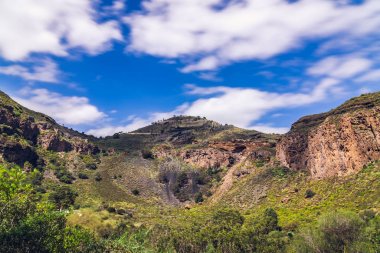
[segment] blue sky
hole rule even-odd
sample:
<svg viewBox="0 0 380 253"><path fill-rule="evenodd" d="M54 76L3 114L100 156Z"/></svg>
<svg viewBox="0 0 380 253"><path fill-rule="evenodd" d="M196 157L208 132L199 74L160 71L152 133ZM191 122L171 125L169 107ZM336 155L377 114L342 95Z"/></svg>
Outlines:
<svg viewBox="0 0 380 253"><path fill-rule="evenodd" d="M332 109L347 99L362 93L378 91L380 86L380 0L359 1L339 0L300 0L296 1L276 0L149 0L144 1L130 0L100 1L78 0L13 0L0 2L0 88L27 107L46 113L64 125L99 136L121 131L127 132L160 119L180 114L205 116L219 122L262 131L285 133L299 117Z"/></svg>

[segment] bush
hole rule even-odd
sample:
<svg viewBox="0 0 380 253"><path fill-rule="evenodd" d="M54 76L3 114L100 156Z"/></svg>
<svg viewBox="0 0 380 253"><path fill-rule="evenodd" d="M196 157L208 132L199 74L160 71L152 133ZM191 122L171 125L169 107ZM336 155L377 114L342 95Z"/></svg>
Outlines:
<svg viewBox="0 0 380 253"><path fill-rule="evenodd" d="M69 227L65 229L64 246L65 252L76 253L102 253L106 251L105 246L103 242L96 239L94 235L88 231L82 228L78 227Z"/></svg>
<svg viewBox="0 0 380 253"><path fill-rule="evenodd" d="M98 172L95 176L95 180L99 182L100 180L101 182L102 178L100 174Z"/></svg>
<svg viewBox="0 0 380 253"><path fill-rule="evenodd" d="M317 194L314 192L310 189L309 189L307 190L306 190L305 194L305 198L311 198L315 196Z"/></svg>
<svg viewBox="0 0 380 253"><path fill-rule="evenodd" d="M97 169L97 165L94 163L88 163L87 165L86 163L86 168L92 170L96 170Z"/></svg>
<svg viewBox="0 0 380 253"><path fill-rule="evenodd" d="M197 192L199 193L196 193L194 198L195 202L196 203L200 203L204 201L204 200L203 196L201 192Z"/></svg>
<svg viewBox="0 0 380 253"><path fill-rule="evenodd" d="M61 168L57 168L59 169L56 169L55 174L54 172L55 176L59 179L59 181L67 184L71 184L75 179L75 178L70 172L65 169Z"/></svg>
<svg viewBox="0 0 380 253"><path fill-rule="evenodd" d="M126 211L123 209L117 209L116 213L120 215L122 215L126 214Z"/></svg>
<svg viewBox="0 0 380 253"><path fill-rule="evenodd" d="M78 176L80 179L88 179L89 178L87 174L83 173L79 173Z"/></svg>
<svg viewBox="0 0 380 253"><path fill-rule="evenodd" d="M54 188L52 193L50 193L49 198L49 200L55 204L56 208L60 210L69 208L69 207L73 205L78 194L75 192L70 188L66 186L59 186Z"/></svg>
<svg viewBox="0 0 380 253"><path fill-rule="evenodd" d="M364 223L357 214L349 212L338 211L340 212L335 212L329 213L320 217L316 228L306 228L295 243L295 251L301 253L315 253L319 252L330 253L359 252L372 252L367 244L363 247L367 248L365 251L357 249L364 246L363 243L368 239L363 237L363 227Z"/></svg>
<svg viewBox="0 0 380 253"><path fill-rule="evenodd" d="M140 194L140 191L138 189L134 189L133 191L132 189L132 194L136 196Z"/></svg>
<svg viewBox="0 0 380 253"><path fill-rule="evenodd" d="M141 153L143 158L146 159L154 159L154 155L153 155L152 151L148 150L142 150Z"/></svg>
<svg viewBox="0 0 380 253"><path fill-rule="evenodd" d="M43 173L40 172L36 170L32 173L31 177L31 181L32 185L41 185L43 178L44 178Z"/></svg>

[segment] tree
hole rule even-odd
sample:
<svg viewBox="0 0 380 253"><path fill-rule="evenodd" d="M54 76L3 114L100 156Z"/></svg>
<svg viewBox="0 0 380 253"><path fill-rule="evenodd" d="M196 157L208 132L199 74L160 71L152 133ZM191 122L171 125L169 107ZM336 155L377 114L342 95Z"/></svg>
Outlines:
<svg viewBox="0 0 380 253"><path fill-rule="evenodd" d="M336 211L321 216L319 219L318 224L315 228L311 227L304 229L300 237L295 243L295 251L301 253L305 252L312 253L322 252L327 253L362 252L356 247L363 247L363 245L358 245L369 239L363 237L363 233L364 223L357 214L345 211ZM368 248L365 252L371 252Z"/></svg>
<svg viewBox="0 0 380 253"><path fill-rule="evenodd" d="M49 196L49 200L55 204L56 208L60 210L69 208L72 204L73 205L78 194L66 186L59 186L54 189L54 190Z"/></svg>
<svg viewBox="0 0 380 253"><path fill-rule="evenodd" d="M32 185L28 184L27 174L18 167L14 167L8 169L0 165L0 246L1 252L62 252L63 227L65 223L65 220L61 213L53 212L46 203L41 203L37 206L36 199L32 192Z"/></svg>
<svg viewBox="0 0 380 253"><path fill-rule="evenodd" d="M6 168L2 165L0 165L0 199L6 200L10 200L15 197L15 195L19 193L20 192L28 192L31 190L31 186L26 183L26 174L22 171L20 167L16 166L12 168L8 169Z"/></svg>

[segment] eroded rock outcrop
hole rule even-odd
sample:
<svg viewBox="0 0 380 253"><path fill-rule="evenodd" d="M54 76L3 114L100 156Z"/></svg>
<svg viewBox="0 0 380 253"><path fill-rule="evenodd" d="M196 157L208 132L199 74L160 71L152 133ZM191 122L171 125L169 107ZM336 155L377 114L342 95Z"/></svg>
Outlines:
<svg viewBox="0 0 380 253"><path fill-rule="evenodd" d="M343 176L355 173L359 171L367 164L372 161L380 159L380 93L373 93L364 95L350 100L341 106L327 113L309 116L302 118L293 125L291 131L282 138L277 145L277 158L283 165L295 170L308 170L313 178L322 178L336 176Z"/></svg>
<svg viewBox="0 0 380 253"><path fill-rule="evenodd" d="M209 143L203 147L197 147L181 149L175 149L165 145L157 147L154 151L154 156L158 158L176 157L193 166L200 168L209 168L230 167L242 160L250 157L253 160L267 160L274 155L273 149L274 147L273 143L251 140L234 140L232 141L214 141Z"/></svg>
<svg viewBox="0 0 380 253"><path fill-rule="evenodd" d="M54 120L47 116L27 109L18 104L5 94L0 92L0 133L1 137L0 146L0 158L8 162L15 163L21 166L26 162L29 162L35 166L39 158L36 146L46 150L58 152L77 152L83 154L95 154L99 152L99 149L78 133L74 131L58 125Z"/></svg>

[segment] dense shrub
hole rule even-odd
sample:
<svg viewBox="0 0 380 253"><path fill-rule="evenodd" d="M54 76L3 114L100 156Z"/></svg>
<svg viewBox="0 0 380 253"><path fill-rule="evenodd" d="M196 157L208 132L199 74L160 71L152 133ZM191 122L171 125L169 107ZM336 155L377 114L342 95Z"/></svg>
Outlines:
<svg viewBox="0 0 380 253"><path fill-rule="evenodd" d="M305 198L311 198L315 196L315 191L314 193L311 189L307 189L309 190L306 190L305 194Z"/></svg>
<svg viewBox="0 0 380 253"><path fill-rule="evenodd" d="M380 227L377 219L372 219L370 222L366 223L355 213L344 211L339 211L326 214L321 216L316 227L311 227L305 228L297 239L294 244L294 251L301 253L315 253L319 252L330 253L359 252L376 252L380 249L379 244Z"/></svg>
<svg viewBox="0 0 380 253"><path fill-rule="evenodd" d="M221 252L225 253L242 252L265 252L269 253L284 252L289 239L286 232L282 232L279 226L276 212L272 209L267 210L257 217L245 219L237 210L226 208L222 208L214 211L211 215L200 214L188 216L187 219L193 218L190 223L180 224L174 222L166 226L156 226L151 235L151 240L155 247L157 252L178 252L182 253L203 252Z"/></svg>
<svg viewBox="0 0 380 253"><path fill-rule="evenodd" d="M49 196L49 200L53 203L55 204L56 208L60 210L69 208L69 207L73 205L78 194L75 192L70 188L66 186L58 186L53 189Z"/></svg>
<svg viewBox="0 0 380 253"><path fill-rule="evenodd" d="M138 189L134 189L133 191L132 189L132 194L136 196L140 194L140 191Z"/></svg>
<svg viewBox="0 0 380 253"><path fill-rule="evenodd" d="M101 253L106 252L105 244L101 241L96 238L93 234L86 230L82 228L78 227L69 227L65 229L64 246L65 252L76 253Z"/></svg>
<svg viewBox="0 0 380 253"><path fill-rule="evenodd" d="M204 200L203 196L201 192L197 192L199 193L196 193L194 199L195 203L200 203L204 201Z"/></svg>
<svg viewBox="0 0 380 253"><path fill-rule="evenodd" d="M95 163L88 163L87 165L86 163L86 168L92 170L96 170L97 168L97 164Z"/></svg>
<svg viewBox="0 0 380 253"><path fill-rule="evenodd" d="M78 176L80 179L88 179L89 178L87 174L83 173L79 173Z"/></svg>
<svg viewBox="0 0 380 253"><path fill-rule="evenodd" d="M154 159L154 155L153 155L152 151L148 150L142 150L141 153L143 158L146 159Z"/></svg>
<svg viewBox="0 0 380 253"><path fill-rule="evenodd" d="M55 175L59 180L59 181L67 184L71 184L75 179L75 178L72 174L72 173L63 168L57 168L54 173Z"/></svg>
<svg viewBox="0 0 380 253"><path fill-rule="evenodd" d="M30 181L20 168L16 167L11 169L7 169L0 165L0 250L2 253L25 252L37 252L41 253L60 252L70 252L74 253L85 252L104 252L101 242L96 240L90 233L82 229L76 228L70 228L66 226L66 218L64 213L53 210L48 203L43 202L38 199L34 195Z"/></svg>
<svg viewBox="0 0 380 253"><path fill-rule="evenodd" d="M101 175L98 173L95 175L95 180L97 181L101 181L102 179Z"/></svg>

